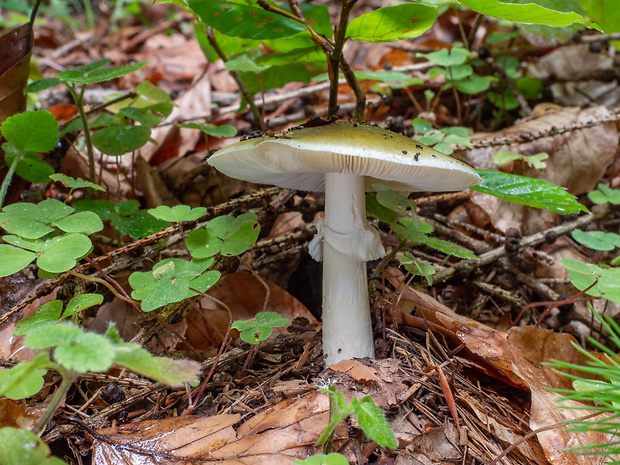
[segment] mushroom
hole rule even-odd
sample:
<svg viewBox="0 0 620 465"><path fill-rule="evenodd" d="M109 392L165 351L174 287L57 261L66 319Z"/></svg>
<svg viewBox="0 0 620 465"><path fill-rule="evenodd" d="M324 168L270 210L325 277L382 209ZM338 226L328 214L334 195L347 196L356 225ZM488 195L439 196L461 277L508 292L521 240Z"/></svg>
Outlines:
<svg viewBox="0 0 620 465"><path fill-rule="evenodd" d="M211 165L230 177L256 183L309 191L325 191L325 215L317 224L318 233L310 244L310 254L316 259L323 258L323 349L328 365L347 359L369 357L374 359L374 342L371 323L368 290L366 261L378 259L386 255L378 231L367 222L364 193L374 184L381 183L397 191L457 191L479 183L481 179L472 167L404 136L375 126L353 123L336 123L326 125L293 129L278 135L272 133L233 144L218 151L208 160Z"/></svg>

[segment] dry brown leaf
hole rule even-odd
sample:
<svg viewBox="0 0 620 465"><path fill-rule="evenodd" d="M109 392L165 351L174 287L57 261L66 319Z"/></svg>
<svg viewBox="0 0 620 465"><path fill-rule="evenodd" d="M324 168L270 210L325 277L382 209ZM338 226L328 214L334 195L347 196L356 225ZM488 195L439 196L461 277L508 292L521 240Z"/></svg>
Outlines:
<svg viewBox="0 0 620 465"><path fill-rule="evenodd" d="M100 437L96 437L93 446L93 463L99 465L122 464L186 464L203 463L206 458L210 463L220 465L257 465L262 464L291 465L295 459L304 459L318 452L312 445L328 424L329 414L329 396L314 390L298 400L288 399L281 401L252 418L237 428L233 426L240 421L240 416L235 414L201 417L191 416L141 422L99 431ZM339 428L337 434L346 434L346 429Z"/></svg>
<svg viewBox="0 0 620 465"><path fill-rule="evenodd" d="M30 24L24 24L0 37L0 123L15 114L24 111L26 107L26 96L23 92L28 82L33 39Z"/></svg>
<svg viewBox="0 0 620 465"><path fill-rule="evenodd" d="M508 334L508 348L516 371L529 385L532 395L530 426L533 430L553 425L559 425L555 428L537 434L548 461L553 464L597 465L606 461L603 457L593 456L578 456L563 449L570 447L578 447L590 444L606 444L612 441L615 437L592 431L585 433L570 432L560 423L585 416L593 412L586 409L572 410L559 407L586 407L585 404L570 401L558 402L562 397L559 393L549 392L549 388L572 389L572 380L556 372L550 367L541 364L555 359L581 365L587 365L587 358L573 347L571 343L576 341L572 336L534 327L512 328ZM571 372L583 376L584 372Z"/></svg>
<svg viewBox="0 0 620 465"><path fill-rule="evenodd" d="M576 195L593 190L615 157L618 143L618 132L614 124L608 124L538 139L525 143L473 149L466 154L466 160L477 168L492 169L497 167L493 162L493 155L500 150L507 150L525 155L531 155L546 151L549 155L546 169L538 170L531 167L513 164L511 172L548 181L568 189L571 194ZM524 119L504 130L491 134L477 134L471 137L472 143L481 140L533 135L546 131L609 116L609 110L602 106L585 109L577 108L563 108L548 104L543 107L537 107L531 117ZM531 208L501 200L495 197L472 191L471 201L483 209L487 214L491 222L498 230L505 231L511 227L519 228L525 236L545 229L558 223L559 217L552 212Z"/></svg>
<svg viewBox="0 0 620 465"><path fill-rule="evenodd" d="M401 294L398 304L398 310L395 315L397 323L418 327L425 330L429 328L440 333L455 345L465 344L467 350L459 353L459 358L465 358L464 362L477 368L491 376L497 377L518 387L524 388L525 384L513 370L511 361L507 354L506 333L492 328L457 314L430 296L404 285L402 273L394 268L390 268L385 270L389 281ZM412 309L412 305L423 312L424 318L406 314L401 308L410 313Z"/></svg>
<svg viewBox="0 0 620 465"><path fill-rule="evenodd" d="M380 378L377 377L375 369L365 365L358 361L354 360L344 360L328 367L333 371L341 373L345 373L351 377L354 381L366 384L370 382L380 382Z"/></svg>
<svg viewBox="0 0 620 465"><path fill-rule="evenodd" d="M312 323L317 323L315 319L305 306L283 289L268 281L264 281L269 287L269 297L265 308L266 290L262 282L253 275L247 272L236 272L223 277L207 294L226 304L231 309L233 320L248 320L253 318L264 309L268 311L276 312L292 321L296 317L301 316L306 317ZM201 305L203 310L193 309L186 317L188 328L186 334L186 339L196 350L203 350L209 347L219 347L227 330L230 320L228 313L213 300L207 297L202 300ZM286 334L286 327L274 328L273 335Z"/></svg>

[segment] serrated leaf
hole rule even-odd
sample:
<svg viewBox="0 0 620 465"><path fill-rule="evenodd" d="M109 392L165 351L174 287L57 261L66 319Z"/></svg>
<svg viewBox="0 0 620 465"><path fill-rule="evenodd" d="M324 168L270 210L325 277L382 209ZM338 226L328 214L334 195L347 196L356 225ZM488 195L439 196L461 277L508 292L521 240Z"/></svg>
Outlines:
<svg viewBox="0 0 620 465"><path fill-rule="evenodd" d="M493 195L501 199L536 208L546 209L559 214L565 214L587 212L587 208L576 200L574 196L570 194L563 188L542 180L495 171L485 170L476 170L483 179L483 183L470 188L473 190Z"/></svg>
<svg viewBox="0 0 620 465"><path fill-rule="evenodd" d="M40 327L33 330L25 337L25 344L32 349L45 349L55 347L65 343L70 343L76 339L79 335L83 333L82 329L77 326L70 323L62 322L57 324Z"/></svg>
<svg viewBox="0 0 620 465"><path fill-rule="evenodd" d="M49 176L53 181L60 182L70 189L89 188L100 191L106 191L103 187L97 184L84 180L81 178L76 179L61 173L56 173Z"/></svg>
<svg viewBox="0 0 620 465"><path fill-rule="evenodd" d="M0 126L0 131L6 140L20 151L45 152L52 150L55 146L58 139L58 123L51 113L47 111L28 111L7 118Z"/></svg>
<svg viewBox="0 0 620 465"><path fill-rule="evenodd" d="M412 3L380 8L361 15L351 21L347 27L346 38L369 42L388 42L416 38L428 30L434 23L437 18L437 8L429 6Z"/></svg>
<svg viewBox="0 0 620 465"><path fill-rule="evenodd" d="M92 66L87 65L74 70L70 70L59 73L57 77L64 82L75 84L90 84L103 82L118 78L139 70L146 66L149 62L143 62L122 66L102 68L109 60L102 60L92 64Z"/></svg>
<svg viewBox="0 0 620 465"><path fill-rule="evenodd" d="M589 22L582 16L573 12L562 12L543 7L533 3L521 4L509 3L505 3L498 0L455 0L459 3L470 9L487 16L499 18L518 23L533 24L542 24L559 27L574 24L582 24L590 28L601 29L596 23Z"/></svg>
<svg viewBox="0 0 620 465"><path fill-rule="evenodd" d="M72 342L58 345L53 352L54 358L57 362L66 368L82 373L91 371L96 372L104 372L108 370L114 361L115 349L112 342L104 336L90 332L81 332ZM51 329L59 324L47 328Z"/></svg>
<svg viewBox="0 0 620 465"><path fill-rule="evenodd" d="M21 362L17 365L11 368L0 371L0 396L5 396L11 399L21 399L29 397L37 393L43 385L44 380L43 377L47 372L46 368L52 366L47 353L39 353L30 362ZM1 451L2 445L0 446Z"/></svg>
<svg viewBox="0 0 620 465"><path fill-rule="evenodd" d="M156 208L147 210L149 213L158 219L169 222L177 222L194 221L201 217L206 211L206 207L197 207L192 209L189 205L179 205L172 207L162 205Z"/></svg>
<svg viewBox="0 0 620 465"><path fill-rule="evenodd" d="M396 438L388 424L382 411L374 402L370 396L366 396L359 401L356 398L352 399L353 412L367 437L373 440L382 447L386 447L390 449L396 449L398 445Z"/></svg>
<svg viewBox="0 0 620 465"><path fill-rule="evenodd" d="M55 77L51 77L53 78L48 78L40 79L29 84L24 91L24 93L37 93L42 91L59 85L62 81Z"/></svg>
<svg viewBox="0 0 620 465"><path fill-rule="evenodd" d="M236 37L260 40L288 37L306 30L304 25L294 20L274 13L268 12L264 9L225 1L213 0L206 1L200 0L187 0L188 5L200 18L206 24L226 35Z"/></svg>
<svg viewBox="0 0 620 465"><path fill-rule="evenodd" d="M421 262L414 257L410 252L405 252L403 256L398 256L399 263L410 273L415 276L422 276L428 281L429 285L432 285L432 275L437 271L432 265L425 263Z"/></svg>
<svg viewBox="0 0 620 465"><path fill-rule="evenodd" d="M114 125L92 132L92 141L96 148L105 154L113 156L120 156L138 149L145 145L150 140L151 131L149 127L140 125L136 126L128 125L129 126Z"/></svg>
<svg viewBox="0 0 620 465"><path fill-rule="evenodd" d="M3 258L0 261L0 277L5 277L17 272L29 265L36 257L35 253L5 244L0 244L0 256Z"/></svg>

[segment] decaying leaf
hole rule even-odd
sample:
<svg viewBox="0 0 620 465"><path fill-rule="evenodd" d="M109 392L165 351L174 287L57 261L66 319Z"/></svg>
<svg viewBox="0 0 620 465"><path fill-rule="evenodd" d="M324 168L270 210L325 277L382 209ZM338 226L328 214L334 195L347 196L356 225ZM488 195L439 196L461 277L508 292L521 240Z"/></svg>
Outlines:
<svg viewBox="0 0 620 465"><path fill-rule="evenodd" d="M315 390L298 399L286 399L276 404L237 427L242 418L237 414L222 414L209 417L183 416L162 420L153 420L100 430L93 444L93 462L99 465L120 464L195 464L207 462L216 465L252 465L257 464L292 465L293 460L305 458L321 451L312 446L328 423L329 411L329 397L325 394ZM346 429L337 431L337 437L346 434Z"/></svg>
<svg viewBox="0 0 620 465"><path fill-rule="evenodd" d="M613 123L576 130L537 139L537 134L550 132L573 125L602 119L610 115L609 110L603 106L581 109L576 107L566 108L545 104L535 108L531 116L504 130L491 134L477 134L471 137L472 144L483 141L504 140L520 140L529 142L513 143L473 149L466 154L466 160L477 168L494 169L493 156L498 150L506 150L524 155L531 155L543 152L550 154L544 169L538 169L515 162L503 167L514 174L523 175L545 180L566 188L574 196L593 190L614 158L618 142L618 131ZM553 213L543 210L539 210L503 201L489 195L473 192L470 200L485 211L494 227L504 232L511 227L519 228L525 236L545 229L558 223L559 217Z"/></svg>
<svg viewBox="0 0 620 465"><path fill-rule="evenodd" d="M614 440L614 436L594 431L586 432L570 432L560 423L582 417L592 413L584 404L572 401L561 401L562 395L549 390L549 388L572 389L572 380L556 372L553 368L541 364L545 362L550 362L554 359L581 365L587 365L587 358L573 347L571 343L576 341L572 336L530 326L511 329L508 334L508 349L513 361L515 371L529 384L532 395L530 426L533 430L552 425L558 426L538 434L538 439L550 464L597 465L606 461L605 457L590 455L584 456L565 451L569 447L578 447L590 444L606 444ZM584 376L583 372L572 372L576 375ZM574 409L559 408L563 406Z"/></svg>
<svg viewBox="0 0 620 465"><path fill-rule="evenodd" d="M27 87L33 39L30 24L25 24L0 37L0 123L12 115L24 111L26 107L26 96L23 91Z"/></svg>

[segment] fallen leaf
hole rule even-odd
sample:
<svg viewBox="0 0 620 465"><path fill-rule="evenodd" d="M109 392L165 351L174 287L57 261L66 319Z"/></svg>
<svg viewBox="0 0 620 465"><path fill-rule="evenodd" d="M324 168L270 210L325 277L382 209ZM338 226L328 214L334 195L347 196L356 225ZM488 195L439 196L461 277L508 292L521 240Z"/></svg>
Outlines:
<svg viewBox="0 0 620 465"><path fill-rule="evenodd" d="M30 68L30 59L32 51L33 36L30 24L24 24L0 37L0 123L15 114L24 111L26 107L26 96L23 92L27 85Z"/></svg>

